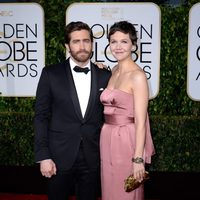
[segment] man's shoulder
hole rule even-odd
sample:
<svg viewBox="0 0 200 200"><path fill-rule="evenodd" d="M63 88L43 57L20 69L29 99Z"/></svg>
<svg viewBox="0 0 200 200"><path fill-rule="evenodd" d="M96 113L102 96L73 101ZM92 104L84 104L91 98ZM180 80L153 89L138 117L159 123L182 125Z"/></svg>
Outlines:
<svg viewBox="0 0 200 200"><path fill-rule="evenodd" d="M51 72L52 71L56 71L54 70L58 71L58 70L63 68L68 64L67 60L64 61L59 63L46 65L44 68L44 70Z"/></svg>

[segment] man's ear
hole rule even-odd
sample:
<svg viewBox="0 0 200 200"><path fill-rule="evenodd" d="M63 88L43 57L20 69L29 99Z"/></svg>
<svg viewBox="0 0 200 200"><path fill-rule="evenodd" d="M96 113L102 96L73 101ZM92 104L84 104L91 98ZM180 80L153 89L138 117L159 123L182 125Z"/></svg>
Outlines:
<svg viewBox="0 0 200 200"><path fill-rule="evenodd" d="M65 47L68 52L70 53L70 49L68 44L65 43Z"/></svg>

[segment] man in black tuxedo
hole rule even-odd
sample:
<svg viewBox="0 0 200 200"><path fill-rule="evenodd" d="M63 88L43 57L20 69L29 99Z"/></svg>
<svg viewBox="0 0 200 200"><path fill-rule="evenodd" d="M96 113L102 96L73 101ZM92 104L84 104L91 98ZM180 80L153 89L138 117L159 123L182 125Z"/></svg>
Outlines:
<svg viewBox="0 0 200 200"><path fill-rule="evenodd" d="M89 60L92 53L93 39L93 35L91 30L88 25L82 22L70 22L65 29L65 45L71 56L62 63L44 67L39 81L36 95L35 114L34 124L35 132L35 161L40 163L40 170L43 176L48 177L48 196L49 200L67 200L70 194L71 188L75 186L76 200L96 200L96 196L99 176L100 162L99 143L100 131L103 121L103 106L100 101L100 95L104 88L106 87L111 74L108 70L99 68Z"/></svg>

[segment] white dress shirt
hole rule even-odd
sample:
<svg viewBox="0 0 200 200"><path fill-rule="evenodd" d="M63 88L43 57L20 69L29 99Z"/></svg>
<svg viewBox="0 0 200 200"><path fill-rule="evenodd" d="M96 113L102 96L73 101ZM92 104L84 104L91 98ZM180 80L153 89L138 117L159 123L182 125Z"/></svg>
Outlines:
<svg viewBox="0 0 200 200"><path fill-rule="evenodd" d="M83 118L84 117L88 104L90 94L91 86L91 69L87 74L83 73L76 72L72 69L77 65L71 58L69 60L73 77L75 86L76 88L77 93L80 106L82 114ZM85 67L91 68L90 65L90 61Z"/></svg>

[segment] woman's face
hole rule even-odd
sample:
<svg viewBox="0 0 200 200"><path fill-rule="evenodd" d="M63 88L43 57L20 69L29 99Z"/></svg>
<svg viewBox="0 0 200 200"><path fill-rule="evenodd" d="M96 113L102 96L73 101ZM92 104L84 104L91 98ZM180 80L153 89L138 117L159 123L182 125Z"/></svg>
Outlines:
<svg viewBox="0 0 200 200"><path fill-rule="evenodd" d="M118 60L116 61L120 61L125 59L131 57L132 43L131 38L130 40L129 34L125 34L119 31L118 31L114 33L114 34L110 36L110 44L109 42L111 52L113 56Z"/></svg>

